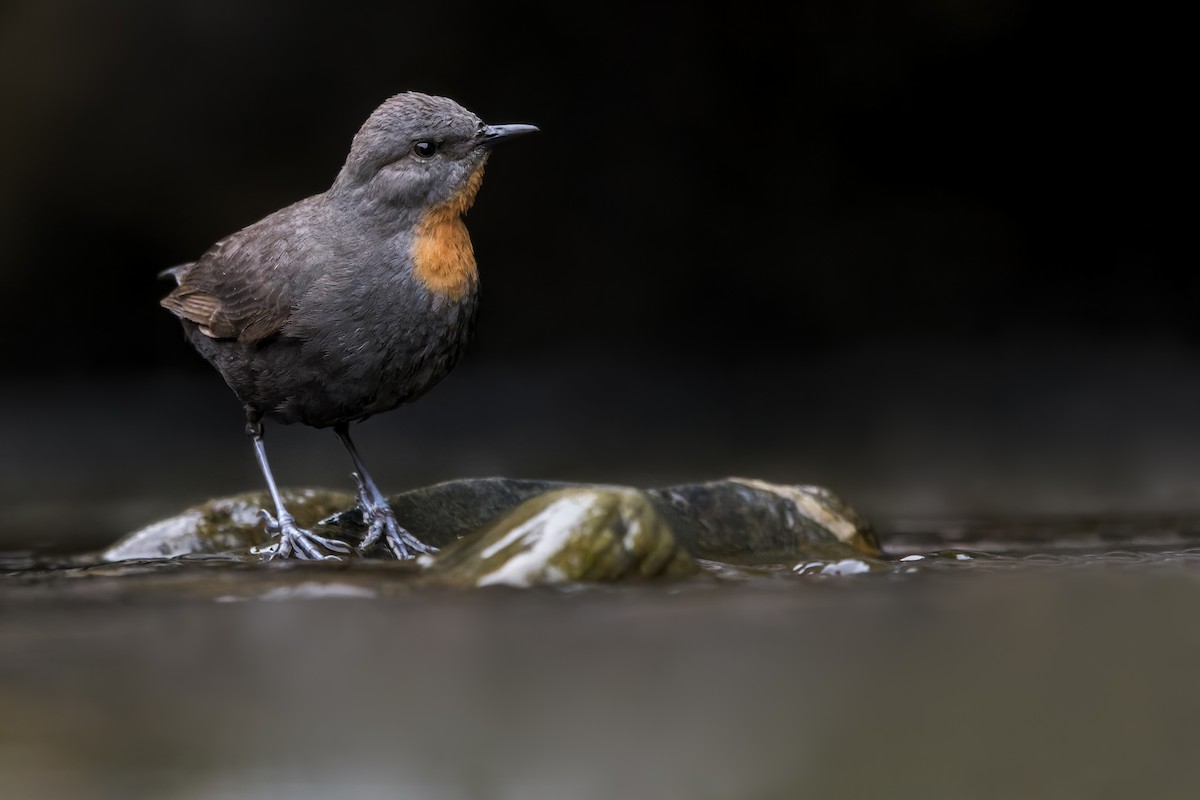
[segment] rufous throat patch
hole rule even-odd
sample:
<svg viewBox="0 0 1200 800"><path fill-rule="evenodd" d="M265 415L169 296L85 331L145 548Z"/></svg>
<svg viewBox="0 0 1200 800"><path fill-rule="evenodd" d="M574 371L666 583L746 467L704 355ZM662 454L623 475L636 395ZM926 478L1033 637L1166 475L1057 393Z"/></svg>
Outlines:
<svg viewBox="0 0 1200 800"><path fill-rule="evenodd" d="M462 297L477 280L477 269L472 244L463 217L473 203L482 181L484 168L481 163L460 193L445 203L429 210L418 223L412 250L414 262L414 274L432 291L449 295L455 299Z"/></svg>

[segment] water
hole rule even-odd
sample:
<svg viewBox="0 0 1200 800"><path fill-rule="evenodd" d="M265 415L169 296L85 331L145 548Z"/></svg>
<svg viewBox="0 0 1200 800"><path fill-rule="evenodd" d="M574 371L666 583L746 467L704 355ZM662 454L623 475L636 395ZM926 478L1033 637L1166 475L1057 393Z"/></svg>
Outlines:
<svg viewBox="0 0 1200 800"><path fill-rule="evenodd" d="M258 565L211 559L82 568L24 553L0 558L0 762L5 798L638 798L952 797L1194 797L1200 654L1200 543L1186 525L1058 520L1053 524L947 526L944 536L921 524L893 525L884 541L903 546L878 561L781 564L752 569L709 563L704 577L680 583L538 589L413 590L404 565ZM1109 546L1080 546L1082 528L1101 531Z"/></svg>

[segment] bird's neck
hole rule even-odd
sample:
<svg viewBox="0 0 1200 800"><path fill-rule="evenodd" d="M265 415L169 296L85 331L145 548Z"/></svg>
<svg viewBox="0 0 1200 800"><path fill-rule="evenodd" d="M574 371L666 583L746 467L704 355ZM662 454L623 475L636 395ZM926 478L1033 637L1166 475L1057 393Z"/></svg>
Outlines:
<svg viewBox="0 0 1200 800"><path fill-rule="evenodd" d="M369 183L361 183L343 179L343 174L324 195L325 202L334 212L359 223L368 225L378 233L389 235L412 228L421 218L421 210L399 201L396 196L379 191L379 187Z"/></svg>
<svg viewBox="0 0 1200 800"><path fill-rule="evenodd" d="M352 218L360 224L366 223L373 235L389 238L411 232L409 252L413 276L431 292L459 300L474 290L479 279L472 243L464 219L465 214L473 204L482 182L484 165L481 161L460 190L441 202L421 207L406 205L372 191L371 184L351 184L344 180L345 170L325 197L336 205L353 210Z"/></svg>

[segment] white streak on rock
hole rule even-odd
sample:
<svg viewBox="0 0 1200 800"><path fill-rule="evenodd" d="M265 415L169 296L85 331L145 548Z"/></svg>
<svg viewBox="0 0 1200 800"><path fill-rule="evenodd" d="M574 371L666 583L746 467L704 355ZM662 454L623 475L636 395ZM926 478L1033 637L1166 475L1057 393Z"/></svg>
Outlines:
<svg viewBox="0 0 1200 800"><path fill-rule="evenodd" d="M800 513L828 530L840 541L849 542L859 533L858 526L852 521L835 511L818 497L826 492L818 487L773 484L762 480L745 478L733 478L729 480L757 490L769 492L792 502Z"/></svg>
<svg viewBox="0 0 1200 800"><path fill-rule="evenodd" d="M102 557L108 561L154 558L169 558L192 552L194 548L196 533L204 518L200 511L192 510L171 518L148 525L102 553ZM168 541L174 543L174 547L165 546Z"/></svg>
<svg viewBox="0 0 1200 800"><path fill-rule="evenodd" d="M500 584L527 588L539 574L543 583L561 582L566 577L561 569L549 565L548 560L561 551L594 510L596 494L580 492L555 501L533 517L515 528L495 543L484 550L481 555L483 559L490 558L517 542L521 542L527 549L510 557L494 571L479 578L476 585L483 586Z"/></svg>
<svg viewBox="0 0 1200 800"><path fill-rule="evenodd" d="M640 522L637 518L627 519L627 529L622 541L622 545L627 552L632 553L636 549L637 538L641 532Z"/></svg>
<svg viewBox="0 0 1200 800"><path fill-rule="evenodd" d="M253 527L260 523L261 519L260 508L248 504L239 502L230 509L229 515L231 522L240 526Z"/></svg>

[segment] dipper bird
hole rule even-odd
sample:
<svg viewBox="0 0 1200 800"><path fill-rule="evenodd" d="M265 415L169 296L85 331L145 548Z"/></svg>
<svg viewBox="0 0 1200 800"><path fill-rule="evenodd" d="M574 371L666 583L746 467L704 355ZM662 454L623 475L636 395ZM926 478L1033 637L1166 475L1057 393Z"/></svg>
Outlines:
<svg viewBox="0 0 1200 800"><path fill-rule="evenodd" d="M282 209L216 243L196 261L163 271L178 284L160 303L180 319L186 339L219 372L245 407L246 429L274 504L274 515L263 509L267 530L278 540L265 550L268 558L326 559L350 551L346 544L299 528L283 503L265 454L263 419L333 429L353 459L358 505L368 530L357 549L365 555L382 537L391 555L402 560L435 551L402 528L350 439L349 424L414 401L445 377L463 356L475 326L478 298L478 271L464 216L475 200L492 146L509 138L539 130L528 124L489 125L451 99L408 91L385 100L354 136L347 159L329 190Z"/></svg>

